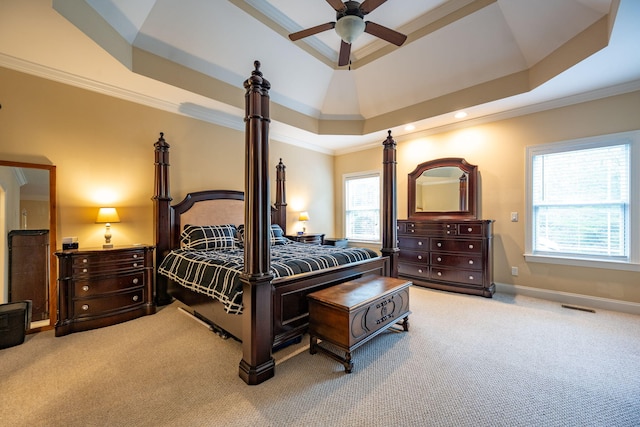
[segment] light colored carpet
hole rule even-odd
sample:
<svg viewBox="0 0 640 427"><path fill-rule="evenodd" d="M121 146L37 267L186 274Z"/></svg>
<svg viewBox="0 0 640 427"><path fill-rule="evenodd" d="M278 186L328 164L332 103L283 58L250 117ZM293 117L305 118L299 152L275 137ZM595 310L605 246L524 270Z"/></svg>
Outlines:
<svg viewBox="0 0 640 427"><path fill-rule="evenodd" d="M354 351L355 372L345 375L342 365L321 354L309 355L308 340L275 353L277 376L258 386L248 386L237 376L242 346L234 340L222 340L179 311L177 302L160 310L157 314L110 327L55 338L53 331L28 336L24 344L0 351L0 425L7 426L497 426L640 426L640 317L605 311L590 313L561 308L558 304L531 298L499 295L489 299L412 287L409 333L387 332Z"/></svg>

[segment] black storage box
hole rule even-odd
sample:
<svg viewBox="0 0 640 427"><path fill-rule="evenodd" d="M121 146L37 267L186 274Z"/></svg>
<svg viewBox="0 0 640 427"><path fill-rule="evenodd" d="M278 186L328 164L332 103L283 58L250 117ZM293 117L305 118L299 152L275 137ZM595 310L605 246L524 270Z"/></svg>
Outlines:
<svg viewBox="0 0 640 427"><path fill-rule="evenodd" d="M29 327L31 319L31 301L22 301L3 304L0 304L0 349L2 349L18 345L23 343L25 339L25 335L26 331Z"/></svg>

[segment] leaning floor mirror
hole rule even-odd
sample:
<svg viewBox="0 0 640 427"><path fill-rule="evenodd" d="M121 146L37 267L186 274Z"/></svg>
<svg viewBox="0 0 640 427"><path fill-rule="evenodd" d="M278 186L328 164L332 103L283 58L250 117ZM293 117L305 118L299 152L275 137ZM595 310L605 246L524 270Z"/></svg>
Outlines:
<svg viewBox="0 0 640 427"><path fill-rule="evenodd" d="M51 165L0 160L0 276L3 280L0 284L0 303L7 303L31 300L31 321L27 332L34 332L53 328L56 320L57 301L55 263L56 236L55 185L56 181L55 166Z"/></svg>

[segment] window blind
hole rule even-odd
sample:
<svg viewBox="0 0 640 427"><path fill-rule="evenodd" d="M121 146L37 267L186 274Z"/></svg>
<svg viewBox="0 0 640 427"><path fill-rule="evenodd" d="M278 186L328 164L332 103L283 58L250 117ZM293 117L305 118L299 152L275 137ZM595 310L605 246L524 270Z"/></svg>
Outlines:
<svg viewBox="0 0 640 427"><path fill-rule="evenodd" d="M591 256L629 258L629 240L630 160L630 144L614 145L536 155L532 160L532 192L534 253L555 253Z"/></svg>

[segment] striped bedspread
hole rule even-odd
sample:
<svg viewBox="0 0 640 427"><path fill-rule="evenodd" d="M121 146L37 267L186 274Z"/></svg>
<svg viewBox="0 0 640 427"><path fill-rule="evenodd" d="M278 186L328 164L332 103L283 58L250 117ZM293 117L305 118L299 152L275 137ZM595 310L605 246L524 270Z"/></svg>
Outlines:
<svg viewBox="0 0 640 427"><path fill-rule="evenodd" d="M244 255L243 248L220 250L201 250L179 249L171 251L164 259L158 269L159 273L191 290L208 295L221 301L227 313L238 314L242 313L242 285L240 275L243 269ZM271 247L271 272L275 278L290 276L297 274L325 269L378 257L374 251L363 248L340 248L292 242L284 245L275 245Z"/></svg>

